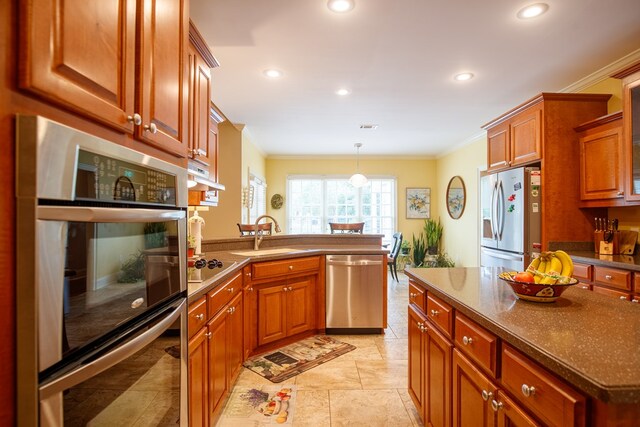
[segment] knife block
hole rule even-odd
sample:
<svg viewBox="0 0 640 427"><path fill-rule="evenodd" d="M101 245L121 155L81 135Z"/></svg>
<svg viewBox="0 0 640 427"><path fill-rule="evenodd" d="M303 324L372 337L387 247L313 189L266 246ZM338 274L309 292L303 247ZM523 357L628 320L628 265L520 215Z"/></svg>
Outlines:
<svg viewBox="0 0 640 427"><path fill-rule="evenodd" d="M609 255L615 255L620 254L633 255L637 241L638 231L621 230L613 232L612 240L608 243L604 241L604 231L598 231L594 232L594 236L595 252L600 254Z"/></svg>

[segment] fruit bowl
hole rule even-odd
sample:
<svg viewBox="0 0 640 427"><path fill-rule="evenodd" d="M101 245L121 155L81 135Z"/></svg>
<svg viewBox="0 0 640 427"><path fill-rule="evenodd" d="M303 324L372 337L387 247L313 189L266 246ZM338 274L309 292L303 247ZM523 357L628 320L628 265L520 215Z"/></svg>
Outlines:
<svg viewBox="0 0 640 427"><path fill-rule="evenodd" d="M498 277L505 282L509 284L519 299L536 302L555 302L565 290L578 283L577 279L573 278L572 277L568 283L558 284L547 284L524 282L515 280L514 278L517 272L502 272Z"/></svg>

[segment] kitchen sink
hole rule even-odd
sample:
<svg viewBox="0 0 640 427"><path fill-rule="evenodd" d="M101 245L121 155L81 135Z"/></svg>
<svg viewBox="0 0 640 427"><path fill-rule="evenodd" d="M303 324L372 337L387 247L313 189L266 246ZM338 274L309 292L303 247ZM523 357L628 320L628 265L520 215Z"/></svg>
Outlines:
<svg viewBox="0 0 640 427"><path fill-rule="evenodd" d="M301 249L287 248L274 248L272 249L268 249L250 250L246 251L230 252L235 255L246 256L252 256L271 255L298 252L305 251Z"/></svg>

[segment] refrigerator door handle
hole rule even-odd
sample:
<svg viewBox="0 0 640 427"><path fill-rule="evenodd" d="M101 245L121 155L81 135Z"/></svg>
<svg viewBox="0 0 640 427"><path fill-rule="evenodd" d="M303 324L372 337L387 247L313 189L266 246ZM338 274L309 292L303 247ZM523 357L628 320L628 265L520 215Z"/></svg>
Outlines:
<svg viewBox="0 0 640 427"><path fill-rule="evenodd" d="M492 237L495 240L497 240L497 232L496 219L497 209L496 205L497 193L497 180L493 185L491 196L491 202L490 221Z"/></svg>
<svg viewBox="0 0 640 427"><path fill-rule="evenodd" d="M513 260L518 261L523 259L525 257L521 254L512 254L504 252L492 250L487 248L482 248L482 251L486 253L492 257L507 260Z"/></svg>
<svg viewBox="0 0 640 427"><path fill-rule="evenodd" d="M502 180L500 180L498 186L499 193L498 196L498 202L499 206L498 210L499 214L499 220L500 224L498 234L498 239L502 241L503 230L504 232L505 214L504 191Z"/></svg>

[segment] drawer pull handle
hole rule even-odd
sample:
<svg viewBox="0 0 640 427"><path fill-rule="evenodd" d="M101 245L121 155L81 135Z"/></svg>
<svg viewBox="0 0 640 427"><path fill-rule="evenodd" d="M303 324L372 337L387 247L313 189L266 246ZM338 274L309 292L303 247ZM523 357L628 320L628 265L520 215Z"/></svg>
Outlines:
<svg viewBox="0 0 640 427"><path fill-rule="evenodd" d="M288 291L292 291L292 287L290 285L288 288Z"/></svg>
<svg viewBox="0 0 640 427"><path fill-rule="evenodd" d="M288 267L290 271L292 271L294 267L291 265Z"/></svg>
<svg viewBox="0 0 640 427"><path fill-rule="evenodd" d="M610 275L605 275L605 278L608 280L612 280L613 277Z"/></svg>
<svg viewBox="0 0 640 427"><path fill-rule="evenodd" d="M473 339L471 337L463 336L463 338L462 340L464 345L471 345L473 343Z"/></svg>
<svg viewBox="0 0 640 427"><path fill-rule="evenodd" d="M251 292L255 289L253 287L249 287L248 290L249 291Z"/></svg>
<svg viewBox="0 0 640 427"><path fill-rule="evenodd" d="M194 316L196 317L195 318L199 321L205 320L204 319L204 314L198 314Z"/></svg>
<svg viewBox="0 0 640 427"><path fill-rule="evenodd" d="M496 412L501 409L503 408L503 403L495 400L492 400L491 403L492 409Z"/></svg>
<svg viewBox="0 0 640 427"><path fill-rule="evenodd" d="M640 302L639 300L635 299L634 299L630 302L635 303L636 303L636 304Z"/></svg>
<svg viewBox="0 0 640 427"><path fill-rule="evenodd" d="M288 290L287 287L283 287L283 291L286 292Z"/></svg>
<svg viewBox="0 0 640 427"><path fill-rule="evenodd" d="M486 390L482 390L481 396L484 401L488 401L493 397L493 393Z"/></svg>
<svg viewBox="0 0 640 427"><path fill-rule="evenodd" d="M435 317L440 313L436 310L432 309L431 311L431 315L434 317Z"/></svg>
<svg viewBox="0 0 640 427"><path fill-rule="evenodd" d="M226 290L230 293L233 293L234 292L234 288L232 287Z"/></svg>
<svg viewBox="0 0 640 427"><path fill-rule="evenodd" d="M588 290L589 288L589 286L588 285L584 285L580 287L583 289L584 289Z"/></svg>
<svg viewBox="0 0 640 427"><path fill-rule="evenodd" d="M213 338L212 337L212 332L208 332L204 334L206 335L205 336L209 339Z"/></svg>
<svg viewBox="0 0 640 427"><path fill-rule="evenodd" d="M536 391L536 388L533 386L528 386L527 384L523 384L521 388L522 394L526 397L534 396Z"/></svg>
<svg viewBox="0 0 640 427"><path fill-rule="evenodd" d="M627 300L627 297L625 296L620 296L619 299L622 300Z"/></svg>
<svg viewBox="0 0 640 427"><path fill-rule="evenodd" d="M416 295L415 294L410 292L410 298L415 298Z"/></svg>
<svg viewBox="0 0 640 427"><path fill-rule="evenodd" d="M618 191L617 194L619 196L624 196L624 191Z"/></svg>

